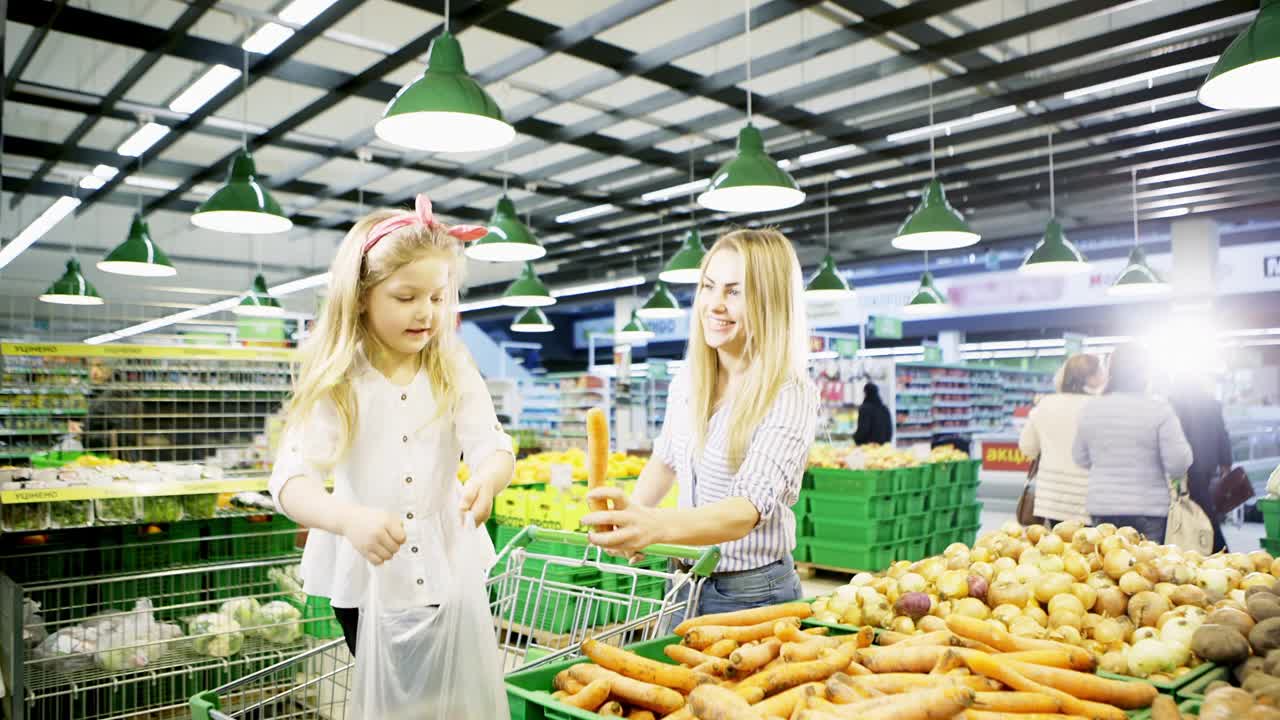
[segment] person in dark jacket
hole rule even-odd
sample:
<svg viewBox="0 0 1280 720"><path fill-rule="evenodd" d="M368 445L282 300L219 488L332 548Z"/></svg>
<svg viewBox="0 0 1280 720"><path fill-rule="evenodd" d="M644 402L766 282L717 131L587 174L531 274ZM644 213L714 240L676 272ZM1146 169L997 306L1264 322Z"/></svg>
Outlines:
<svg viewBox="0 0 1280 720"><path fill-rule="evenodd" d="M1192 449L1193 460L1187 474L1190 497L1205 511L1211 522L1214 533L1213 552L1226 550L1226 540L1221 528L1223 514L1214 506L1211 488L1214 481L1230 469L1233 460L1230 439L1226 428L1221 404L1193 378L1181 378L1176 391L1172 393L1171 402L1178 417L1184 433Z"/></svg>
<svg viewBox="0 0 1280 720"><path fill-rule="evenodd" d="M864 387L864 399L859 409L857 429L854 438L856 445L875 444L884 444L892 441L893 431L893 422L887 407L881 399L877 385L868 382Z"/></svg>

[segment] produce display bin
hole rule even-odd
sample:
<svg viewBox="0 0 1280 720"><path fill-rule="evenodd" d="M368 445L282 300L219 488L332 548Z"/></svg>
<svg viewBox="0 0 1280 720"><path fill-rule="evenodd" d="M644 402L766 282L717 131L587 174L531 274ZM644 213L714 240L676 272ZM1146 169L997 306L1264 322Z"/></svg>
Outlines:
<svg viewBox="0 0 1280 720"><path fill-rule="evenodd" d="M929 519L927 513L919 513L900 518L898 522L898 540L906 540L920 538L926 536L929 531Z"/></svg>
<svg viewBox="0 0 1280 720"><path fill-rule="evenodd" d="M951 508L960 504L960 486L949 484L944 485L936 485L930 488L927 493L928 501L928 508L932 509L939 508Z"/></svg>
<svg viewBox="0 0 1280 720"><path fill-rule="evenodd" d="M968 482L970 483L959 484L955 485L956 493L954 497L954 504L962 505L976 502L977 498L978 482Z"/></svg>
<svg viewBox="0 0 1280 720"><path fill-rule="evenodd" d="M1280 539L1280 499L1266 498L1262 498L1257 501L1256 505L1263 517L1265 532L1265 536L1269 539Z"/></svg>
<svg viewBox="0 0 1280 720"><path fill-rule="evenodd" d="M970 460L955 463L955 470L953 476L953 482L957 484L968 484L977 482L977 478L978 468L981 463L981 460Z"/></svg>
<svg viewBox="0 0 1280 720"><path fill-rule="evenodd" d="M982 503L973 503L959 506L956 511L957 516L955 521L957 527L967 527L980 524L983 505Z"/></svg>
<svg viewBox="0 0 1280 720"><path fill-rule="evenodd" d="M852 521L841 521L817 516L808 518L813 537L824 540L858 544L885 543L896 541L898 535L900 521L892 518L880 520Z"/></svg>
<svg viewBox="0 0 1280 720"><path fill-rule="evenodd" d="M1097 675L1111 679L1129 682L1140 682L1152 685L1161 693L1175 695L1182 689L1187 687L1201 678L1211 673L1219 666L1211 662L1205 662L1183 675L1168 682L1157 681L1112 673L1101 670L1097 671Z"/></svg>
<svg viewBox="0 0 1280 720"><path fill-rule="evenodd" d="M1210 684L1219 681L1231 682L1231 673L1229 667L1217 665L1213 663L1206 663L1214 665L1213 669L1206 672L1178 689L1174 692L1175 698L1180 702L1191 700L1199 701L1203 699L1205 691Z"/></svg>
<svg viewBox="0 0 1280 720"><path fill-rule="evenodd" d="M809 538L809 547L811 562L817 565L863 571L879 571L885 569L893 560L894 544L857 545L814 538Z"/></svg>
<svg viewBox="0 0 1280 720"><path fill-rule="evenodd" d="M890 493L868 496L854 496L815 491L806 493L808 515L815 517L825 517L841 520L871 520L893 515L895 511L896 496Z"/></svg>
<svg viewBox="0 0 1280 720"><path fill-rule="evenodd" d="M1280 538L1269 538L1265 537L1260 539L1262 548L1263 549L1270 554L1274 556L1280 556Z"/></svg>
<svg viewBox="0 0 1280 720"><path fill-rule="evenodd" d="M893 560L903 560L916 561L927 557L930 539L926 537L919 537L900 541L894 547Z"/></svg>
<svg viewBox="0 0 1280 720"><path fill-rule="evenodd" d="M895 512L900 515L920 513L925 511L927 500L927 494L923 492L913 491L898 493L895 498Z"/></svg>
<svg viewBox="0 0 1280 720"><path fill-rule="evenodd" d="M924 471L924 467L912 467L896 469L892 471L894 479L895 488L895 492L899 493L910 492L917 492L925 489Z"/></svg>
<svg viewBox="0 0 1280 720"><path fill-rule="evenodd" d="M895 473L886 471L813 468L808 471L812 477L813 489L819 492L829 492L863 496L879 496L890 495L898 491L898 477Z"/></svg>

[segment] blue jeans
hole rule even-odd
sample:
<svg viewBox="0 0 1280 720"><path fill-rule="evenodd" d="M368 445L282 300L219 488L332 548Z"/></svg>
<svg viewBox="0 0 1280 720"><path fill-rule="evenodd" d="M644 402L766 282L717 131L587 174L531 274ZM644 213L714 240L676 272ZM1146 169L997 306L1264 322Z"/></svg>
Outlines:
<svg viewBox="0 0 1280 720"><path fill-rule="evenodd" d="M1132 526L1148 539L1158 544L1163 544L1167 527L1167 516L1108 515L1110 516L1093 516L1093 525L1111 523L1119 527Z"/></svg>
<svg viewBox="0 0 1280 720"><path fill-rule="evenodd" d="M738 572L714 574L703 583L695 616L736 611L788 602L800 599L802 593L800 581L795 569L792 557L788 555L775 563L756 569ZM666 621L663 632L667 634L686 617L683 608ZM677 604L682 605L688 601L689 586L685 585L677 595Z"/></svg>

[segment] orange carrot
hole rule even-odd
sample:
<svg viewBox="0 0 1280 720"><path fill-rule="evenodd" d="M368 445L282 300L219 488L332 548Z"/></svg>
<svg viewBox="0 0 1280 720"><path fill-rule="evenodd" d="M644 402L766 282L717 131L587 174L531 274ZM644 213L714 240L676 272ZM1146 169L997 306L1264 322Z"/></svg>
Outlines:
<svg viewBox="0 0 1280 720"><path fill-rule="evenodd" d="M821 636L829 635L829 628L821 626L806 628L803 632L807 634Z"/></svg>
<svg viewBox="0 0 1280 720"><path fill-rule="evenodd" d="M1061 703L1055 698L1037 693L1015 692L976 692L973 708L976 710L1001 713L1048 713L1053 714L1061 712Z"/></svg>
<svg viewBox="0 0 1280 720"><path fill-rule="evenodd" d="M770 620L755 625L741 626L704 625L689 629L684 638L684 644L699 650L706 648L723 639L732 639L742 643L773 637L775 621ZM800 620L794 617L784 621L798 626Z"/></svg>
<svg viewBox="0 0 1280 720"><path fill-rule="evenodd" d="M1030 713L996 712L971 709L965 711L957 718L961 720L1090 720L1080 716L1049 713Z"/></svg>
<svg viewBox="0 0 1280 720"><path fill-rule="evenodd" d="M584 688L583 684L572 678L568 669L566 669L557 674L553 680L553 687L557 690L563 691L570 695L578 693Z"/></svg>
<svg viewBox="0 0 1280 720"><path fill-rule="evenodd" d="M1071 670L1075 669L1070 656L1057 650L1032 650L1002 654L1005 660L1014 660L1031 664Z"/></svg>
<svg viewBox="0 0 1280 720"><path fill-rule="evenodd" d="M588 684L597 680L607 680L611 685L611 693L615 698L625 701L629 704L651 710L656 713L671 714L685 705L685 699L680 693L672 689L626 677L618 673L596 665L584 663L570 667L572 676L581 683Z"/></svg>
<svg viewBox="0 0 1280 720"><path fill-rule="evenodd" d="M974 693L968 688L944 687L882 697L846 705L823 706L822 709L837 717L864 720L949 720L972 704Z"/></svg>
<svg viewBox="0 0 1280 720"><path fill-rule="evenodd" d="M696 720L761 720L762 716L742 698L731 690L712 685L704 685L693 691L689 697L689 704Z"/></svg>
<svg viewBox="0 0 1280 720"><path fill-rule="evenodd" d="M651 660L622 649L588 638L581 645L582 653L598 665L633 679L677 690L683 693L689 693L700 684L693 670L680 666Z"/></svg>
<svg viewBox="0 0 1280 720"><path fill-rule="evenodd" d="M812 616L812 605L802 602L793 602L784 604L768 606L724 613L706 615L686 620L675 628L674 633L683 637L693 628L705 626L753 626L786 618L804 619Z"/></svg>
<svg viewBox="0 0 1280 720"><path fill-rule="evenodd" d="M1182 715L1176 702L1169 695L1159 695L1152 704L1151 709L1151 716L1152 720L1182 720Z"/></svg>
<svg viewBox="0 0 1280 720"><path fill-rule="evenodd" d="M972 671L998 681L1015 690L1044 694L1056 699L1065 713L1079 715L1097 720L1127 720L1126 712L1114 706L1080 699L1074 691L1064 691L1036 682L1021 674L1020 669L1024 667L1042 667L1033 665L1017 664L1000 660L1000 656L974 652L965 653L965 660Z"/></svg>
<svg viewBox="0 0 1280 720"><path fill-rule="evenodd" d="M813 682L797 686L772 696L752 706L762 717L789 717L808 696L821 694L823 690L822 683Z"/></svg>
<svg viewBox="0 0 1280 720"><path fill-rule="evenodd" d="M843 672L845 672L852 676L862 676L873 675L872 671L855 661L850 663L849 667Z"/></svg>
<svg viewBox="0 0 1280 720"><path fill-rule="evenodd" d="M986 678L975 676L930 675L910 673L888 673L884 674L849 677L844 678L850 685L865 689L872 689L888 694L894 694L941 687L965 687L978 692L991 692L999 689L999 685Z"/></svg>
<svg viewBox="0 0 1280 720"><path fill-rule="evenodd" d="M874 646L858 650L856 657L858 662L875 673L928 673L936 665L938 661L950 648L942 646L892 647L883 648Z"/></svg>
<svg viewBox="0 0 1280 720"><path fill-rule="evenodd" d="M710 646L703 651L706 654L715 657L724 658L728 658L733 651L739 648L739 643L731 639L725 639Z"/></svg>
<svg viewBox="0 0 1280 720"><path fill-rule="evenodd" d="M630 713L626 716L628 720L656 720L656 719L653 713L647 710L639 709L632 709Z"/></svg>
<svg viewBox="0 0 1280 720"><path fill-rule="evenodd" d="M993 627L986 622L965 616L951 615L946 620L948 628L956 634L988 645L1002 652L1014 652L1040 650L1054 650L1066 653L1071 660L1071 668L1091 673L1095 667L1095 660L1092 654L1082 648L1052 641L1020 637Z"/></svg>
<svg viewBox="0 0 1280 720"><path fill-rule="evenodd" d="M607 486L609 439L608 416L603 408L593 407L588 410L585 417L587 440L587 478L588 490ZM610 508L607 500L591 500L588 507L593 511L604 511ZM600 532L607 532L613 528L601 526L594 529Z"/></svg>
<svg viewBox="0 0 1280 720"><path fill-rule="evenodd" d="M608 701L597 711L597 714L603 717L623 717L623 706L618 701Z"/></svg>
<svg viewBox="0 0 1280 720"><path fill-rule="evenodd" d="M775 659L779 656L782 642L775 638L771 638L767 641L754 645L741 647L729 656L730 670L729 674L736 678L746 677Z"/></svg>
<svg viewBox="0 0 1280 720"><path fill-rule="evenodd" d="M735 691L750 702L755 702L801 684L824 680L846 668L852 660L855 649L851 643L836 650L827 650L821 658L815 661L796 663L786 663L751 676L739 684Z"/></svg>
<svg viewBox="0 0 1280 720"><path fill-rule="evenodd" d="M1113 680L1088 673L1049 667L1012 660L1005 661L1024 676L1031 680L1067 693L1080 699L1103 703L1127 710L1133 710L1149 707L1159 693L1151 684Z"/></svg>
<svg viewBox="0 0 1280 720"><path fill-rule="evenodd" d="M727 675L730 670L730 664L726 659L714 657L685 646L672 644L664 647L664 654L673 660L684 665L695 668L704 668L704 672L722 676Z"/></svg>
<svg viewBox="0 0 1280 720"><path fill-rule="evenodd" d="M565 698L560 702L573 707L594 712L607 701L610 693L611 683L606 679L599 679L588 684L579 692Z"/></svg>

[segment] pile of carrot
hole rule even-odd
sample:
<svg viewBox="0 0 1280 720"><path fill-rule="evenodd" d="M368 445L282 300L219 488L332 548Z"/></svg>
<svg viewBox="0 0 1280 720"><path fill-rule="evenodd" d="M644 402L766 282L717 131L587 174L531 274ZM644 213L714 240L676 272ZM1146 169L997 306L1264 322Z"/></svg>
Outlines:
<svg viewBox="0 0 1280 720"><path fill-rule="evenodd" d="M1094 657L1080 648L1051 641L1018 637L971 618L955 616L946 619L946 631L907 637L883 632L876 644L870 627L854 635L828 636L825 628L801 629L801 621L812 613L805 602L693 618L675 628L682 641L663 649L671 663L656 661L592 639L583 642L582 652L591 662L575 665L556 675L554 697L563 703L604 716L662 720L1126 720L1126 710L1150 707L1158 693L1152 685L1111 680L1094 675Z"/></svg>

